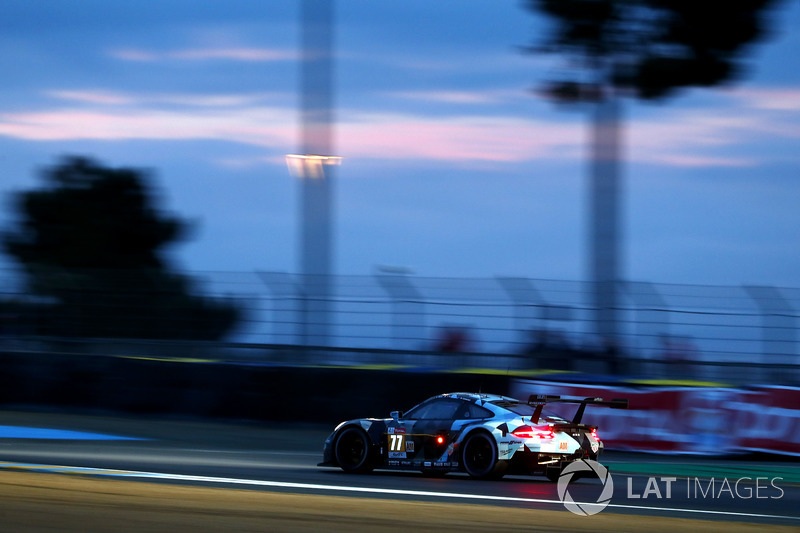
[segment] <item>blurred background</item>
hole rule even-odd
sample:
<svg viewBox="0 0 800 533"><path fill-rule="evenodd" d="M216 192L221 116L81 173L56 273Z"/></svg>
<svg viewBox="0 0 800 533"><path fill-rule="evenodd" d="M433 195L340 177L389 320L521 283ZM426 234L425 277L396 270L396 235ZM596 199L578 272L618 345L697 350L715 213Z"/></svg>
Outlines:
<svg viewBox="0 0 800 533"><path fill-rule="evenodd" d="M179 0L144 7L138 2L7 0L0 35L0 65L9 74L0 88L3 253L0 257L0 348L6 358L72 356L100 356L273 366L324 366L533 377L567 375L590 381L657 380L698 384L797 384L800 299L800 197L798 137L800 130L800 5L796 2L709 2L694 8L679 2L532 1L233 1L222 4Z"/></svg>

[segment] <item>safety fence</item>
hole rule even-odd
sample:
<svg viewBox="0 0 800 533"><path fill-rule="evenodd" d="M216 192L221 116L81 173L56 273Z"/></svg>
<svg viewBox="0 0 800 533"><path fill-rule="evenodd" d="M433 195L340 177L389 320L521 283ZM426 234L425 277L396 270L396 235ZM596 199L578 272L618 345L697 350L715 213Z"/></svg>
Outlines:
<svg viewBox="0 0 800 533"><path fill-rule="evenodd" d="M340 276L335 278L330 345L344 347L519 354L540 350L594 353L608 349L603 339L595 338L589 282L501 277L468 279L419 277L395 273L381 273L371 276ZM645 282L619 282L621 333L616 348L628 357L674 361L797 364L797 342L800 311L800 289L759 286L713 286L656 284ZM301 277L275 273L255 274L268 291L261 296L260 318L249 334L266 341L289 344L306 344L301 326L304 282Z"/></svg>
<svg viewBox="0 0 800 533"><path fill-rule="evenodd" d="M707 377L729 374L731 364L745 375L751 367L766 368L778 377L796 372L800 289L759 286L709 286L619 282L621 335L612 346L594 336L593 311L590 304L590 286L587 282L506 277L484 278L430 278L384 271L371 275L334 277L325 326L330 332L321 346L327 350L321 358L394 363L436 357L448 364L454 354L472 354L475 363L496 368L551 368L644 373L654 375L681 373L683 368L705 368ZM233 302L244 311L240 323L227 340L240 353L283 355L287 350L262 350L258 346L300 347L320 344L307 337L309 315L302 313L309 299L308 284L301 276L271 272L190 273L198 293ZM26 298L7 279L4 288L6 300ZM26 332L3 329L5 337L26 337ZM304 357L301 350L293 349L295 359ZM169 343L161 343L160 351L169 351ZM113 305L115 295L108 294L109 305ZM617 359L624 363L613 367Z"/></svg>

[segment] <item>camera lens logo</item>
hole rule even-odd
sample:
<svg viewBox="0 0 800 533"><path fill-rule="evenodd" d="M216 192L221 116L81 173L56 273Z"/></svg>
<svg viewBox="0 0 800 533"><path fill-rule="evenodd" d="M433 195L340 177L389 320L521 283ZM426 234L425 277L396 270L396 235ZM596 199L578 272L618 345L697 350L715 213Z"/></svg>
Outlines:
<svg viewBox="0 0 800 533"><path fill-rule="evenodd" d="M588 516L601 512L609 503L613 494L613 480L607 468L595 461L589 460L581 460L570 463L561 473L557 485L557 489L560 500L569 511L577 515ZM592 473L602 482L603 488L596 503L586 502L575 502L569 492L568 487L572 480L582 477L593 477Z"/></svg>

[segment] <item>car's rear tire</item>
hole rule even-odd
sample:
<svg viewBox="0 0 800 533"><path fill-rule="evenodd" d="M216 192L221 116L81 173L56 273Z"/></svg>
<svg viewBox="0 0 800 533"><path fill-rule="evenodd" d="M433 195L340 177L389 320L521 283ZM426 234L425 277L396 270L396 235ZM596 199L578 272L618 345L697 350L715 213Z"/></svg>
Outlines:
<svg viewBox="0 0 800 533"><path fill-rule="evenodd" d="M557 482L559 480L561 473L563 469L560 465L556 467L547 467L545 471L545 475L549 481L553 482Z"/></svg>
<svg viewBox="0 0 800 533"><path fill-rule="evenodd" d="M370 443L369 438L365 431L358 427L348 427L343 430L337 438L334 447L334 456L338 464L345 472L352 473L365 473L370 471L374 468L370 460Z"/></svg>
<svg viewBox="0 0 800 533"><path fill-rule="evenodd" d="M471 477L479 479L500 479L503 475L507 466L507 462L498 460L498 454L496 442L492 436L482 431L470 434L463 443L462 460L463 468Z"/></svg>

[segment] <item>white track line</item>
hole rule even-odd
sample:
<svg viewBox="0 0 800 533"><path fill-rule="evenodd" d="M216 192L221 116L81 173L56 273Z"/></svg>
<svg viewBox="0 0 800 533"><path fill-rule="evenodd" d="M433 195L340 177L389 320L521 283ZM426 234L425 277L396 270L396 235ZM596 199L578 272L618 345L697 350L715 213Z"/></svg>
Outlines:
<svg viewBox="0 0 800 533"><path fill-rule="evenodd" d="M472 500L532 503L555 505L563 505L560 500L554 500L505 496L426 491L369 487L358 487L342 485L331 485L215 477L138 471L118 470L18 463L0 462L0 468L43 471L47 472L98 475L112 477L119 477L181 481L235 485L244 485L266 487L360 493L444 498ZM616 504L610 503L605 507L610 508L700 514L749 518L768 518L800 521L800 517L793 516L678 508ZM574 502L581 506L603 506L594 502Z"/></svg>

